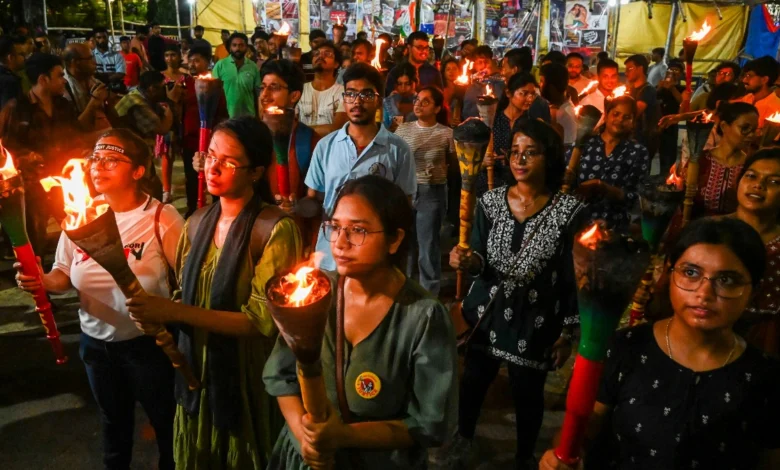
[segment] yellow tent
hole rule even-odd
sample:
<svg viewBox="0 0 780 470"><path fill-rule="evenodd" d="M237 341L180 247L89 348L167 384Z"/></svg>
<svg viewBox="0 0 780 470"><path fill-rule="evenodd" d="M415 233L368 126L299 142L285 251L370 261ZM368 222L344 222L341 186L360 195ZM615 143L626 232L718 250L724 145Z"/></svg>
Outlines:
<svg viewBox="0 0 780 470"><path fill-rule="evenodd" d="M252 0L192 0L193 21L205 28L204 38L214 46L221 44L220 31L226 29L232 32L237 31L251 34L256 24L254 13L254 5Z"/></svg>

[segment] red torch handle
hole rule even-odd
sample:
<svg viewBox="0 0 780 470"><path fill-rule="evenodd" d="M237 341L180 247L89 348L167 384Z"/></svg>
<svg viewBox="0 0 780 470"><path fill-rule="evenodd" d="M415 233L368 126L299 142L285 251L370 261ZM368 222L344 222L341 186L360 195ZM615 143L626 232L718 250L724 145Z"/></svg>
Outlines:
<svg viewBox="0 0 780 470"><path fill-rule="evenodd" d="M205 206L205 192L206 188L205 177L205 173L202 169L198 174L198 190L197 207L201 208ZM199 152L206 152L208 149L211 131L208 127L203 126L200 128L199 141Z"/></svg>
<svg viewBox="0 0 780 470"><path fill-rule="evenodd" d="M279 193L285 200L288 200L290 193L290 187L289 166L286 164L277 164L276 168L276 172L277 182Z"/></svg>
<svg viewBox="0 0 780 470"><path fill-rule="evenodd" d="M572 379L567 397L566 411L559 445L555 450L556 457L566 465L573 466L579 461L582 445L584 441L586 427L595 402L604 365L603 362L592 361L578 354L575 363Z"/></svg>
<svg viewBox="0 0 780 470"><path fill-rule="evenodd" d="M693 63L686 63L686 90L688 93L692 93ZM686 99L681 103L680 112L683 113L690 111L690 99Z"/></svg>
<svg viewBox="0 0 780 470"><path fill-rule="evenodd" d="M60 365L65 364L69 358L64 353L60 339L60 335L53 315L51 305L49 301L45 289L42 287L33 292L36 308L46 333L46 337L50 342L56 359L56 363ZM17 260L22 264L22 273L26 276L31 276L40 277L37 263L36 256L30 243L17 247L13 247Z"/></svg>

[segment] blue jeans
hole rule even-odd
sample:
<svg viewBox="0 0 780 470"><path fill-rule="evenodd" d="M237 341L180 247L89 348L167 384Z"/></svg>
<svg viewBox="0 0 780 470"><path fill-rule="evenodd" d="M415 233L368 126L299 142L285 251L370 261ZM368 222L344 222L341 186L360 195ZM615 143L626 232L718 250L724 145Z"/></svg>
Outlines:
<svg viewBox="0 0 780 470"><path fill-rule="evenodd" d="M175 411L174 386L174 370L166 355L151 336L144 336L125 341L109 342L98 340L82 333L80 345L80 356L85 365L91 389L101 412L104 468L108 470L128 470L131 462L134 431L135 401L141 403L155 431L160 456L159 470L174 470L173 445L173 423Z"/></svg>
<svg viewBox="0 0 780 470"><path fill-rule="evenodd" d="M440 231L447 204L447 189L446 184L428 185L419 183L414 201L416 215L417 262L418 266L420 284L426 289L438 297L441 281L441 260Z"/></svg>

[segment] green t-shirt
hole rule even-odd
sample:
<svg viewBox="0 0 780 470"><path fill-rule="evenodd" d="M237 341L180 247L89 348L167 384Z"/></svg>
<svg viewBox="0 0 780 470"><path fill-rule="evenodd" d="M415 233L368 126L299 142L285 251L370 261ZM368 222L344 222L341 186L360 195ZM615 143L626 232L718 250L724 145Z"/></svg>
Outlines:
<svg viewBox="0 0 780 470"><path fill-rule="evenodd" d="M212 72L214 78L222 79L228 113L231 118L247 115L256 117L256 100L261 83L259 71L255 63L246 59L240 69L236 68L235 60L231 55L217 62Z"/></svg>

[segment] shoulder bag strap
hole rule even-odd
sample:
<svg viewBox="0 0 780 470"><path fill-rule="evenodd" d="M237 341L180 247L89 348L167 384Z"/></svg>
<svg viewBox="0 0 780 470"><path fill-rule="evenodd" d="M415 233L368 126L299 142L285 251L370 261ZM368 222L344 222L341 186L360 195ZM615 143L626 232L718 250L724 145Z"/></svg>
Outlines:
<svg viewBox="0 0 780 470"><path fill-rule="evenodd" d="M268 242L276 224L288 215L276 206L272 205L267 205L258 215L254 222L250 239L250 255L253 266L259 262L262 256L265 247Z"/></svg>

